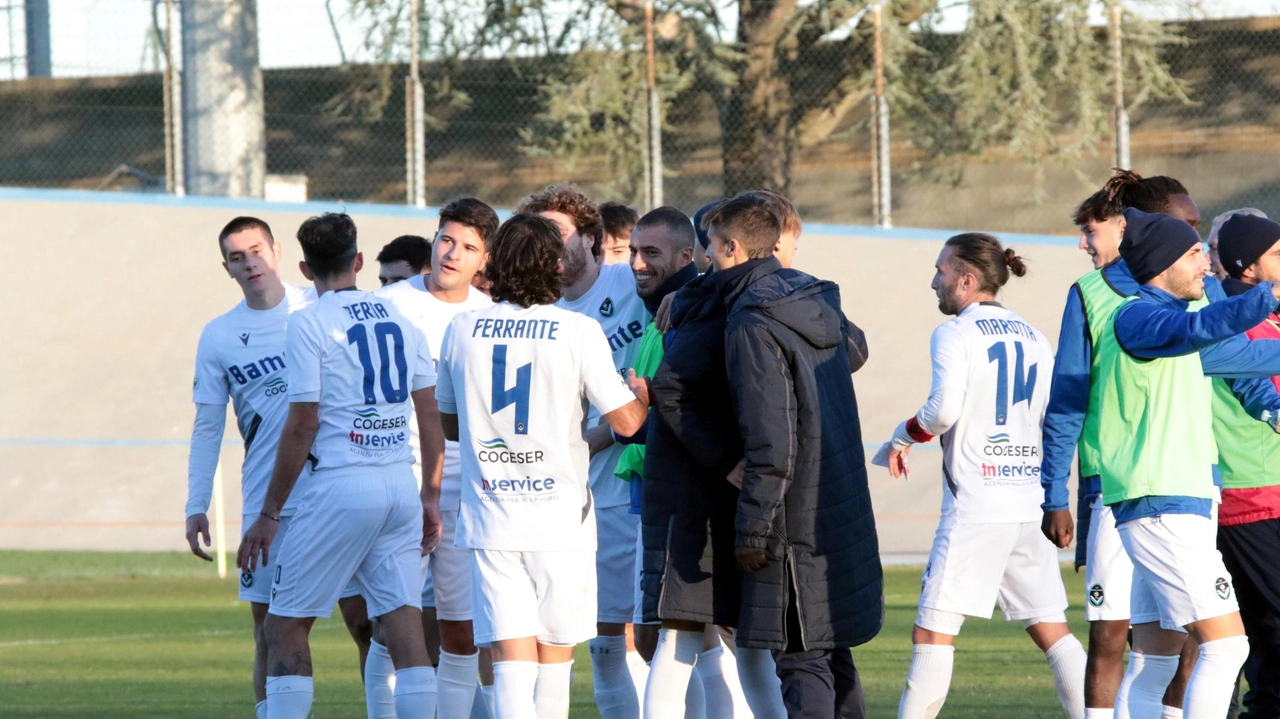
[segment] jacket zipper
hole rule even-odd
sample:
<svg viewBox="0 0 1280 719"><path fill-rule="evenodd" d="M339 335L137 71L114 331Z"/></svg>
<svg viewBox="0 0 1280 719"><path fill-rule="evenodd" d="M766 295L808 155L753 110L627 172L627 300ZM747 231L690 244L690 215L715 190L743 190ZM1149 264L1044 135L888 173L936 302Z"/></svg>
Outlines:
<svg viewBox="0 0 1280 719"><path fill-rule="evenodd" d="M797 622L799 629L801 645L802 650L807 650L808 645L805 633L805 624L803 610L803 604L801 600L795 569L795 560L792 546L787 542L786 547L787 566L786 570L796 603ZM784 607L784 636L789 646L789 637L786 637L786 608Z"/></svg>

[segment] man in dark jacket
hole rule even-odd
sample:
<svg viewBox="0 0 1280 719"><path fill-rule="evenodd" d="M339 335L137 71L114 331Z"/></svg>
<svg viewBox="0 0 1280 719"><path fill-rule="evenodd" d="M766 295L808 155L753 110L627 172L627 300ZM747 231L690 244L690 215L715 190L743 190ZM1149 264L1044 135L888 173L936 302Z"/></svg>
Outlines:
<svg viewBox="0 0 1280 719"><path fill-rule="evenodd" d="M866 714L849 648L867 642L879 632L884 618L883 583L856 402L851 380L850 337L859 333L842 314L837 286L783 266L772 254L783 228L766 200L748 193L716 207L707 216L715 283L726 311L725 360L746 462L735 518L735 555L744 577L737 635L740 646L774 649L789 717L860 716Z"/></svg>

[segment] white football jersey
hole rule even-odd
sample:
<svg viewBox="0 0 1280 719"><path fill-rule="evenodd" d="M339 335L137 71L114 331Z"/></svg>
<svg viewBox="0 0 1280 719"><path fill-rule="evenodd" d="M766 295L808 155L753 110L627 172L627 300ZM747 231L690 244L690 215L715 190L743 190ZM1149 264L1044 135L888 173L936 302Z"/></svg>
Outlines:
<svg viewBox="0 0 1280 719"><path fill-rule="evenodd" d="M600 266L600 275L590 289L581 297L571 302L563 299L557 302L557 306L589 317L599 323L608 341L615 370L625 379L634 362L644 330L651 318L636 290L634 275L628 263ZM617 443L593 456L590 463L590 482L597 506L604 508L630 505L630 485L616 476L614 472L624 447ZM593 406L587 424L588 428L597 426L601 413Z"/></svg>
<svg viewBox="0 0 1280 719"><path fill-rule="evenodd" d="M460 303L449 303L438 299L427 290L426 276L420 275L381 288L374 294L389 299L409 321L413 323L424 333L432 356L438 364L444 334L449 324L456 315L494 305L489 297L475 288L469 288L467 299ZM445 511L457 511L460 499L460 473L461 469L458 443L446 440L440 496L441 509ZM420 463L420 445L417 422L411 422L411 446L416 460Z"/></svg>
<svg viewBox="0 0 1280 719"><path fill-rule="evenodd" d="M970 522L1032 522L1041 520L1043 493L1040 483L1041 433L1053 369L1053 349L1045 335L1013 312L993 302L973 304L934 331L931 343L933 382L931 393L951 391L963 393L963 408L956 423L940 437L944 458L943 515Z"/></svg>
<svg viewBox="0 0 1280 719"><path fill-rule="evenodd" d="M367 292L353 289L327 292L313 304L293 316L288 326L289 394L290 402L318 402L320 426L311 451L312 470L319 471L356 466L381 466L415 462L410 445L410 425L416 421L410 393L435 385L435 372L425 336L388 301Z"/></svg>
<svg viewBox="0 0 1280 719"><path fill-rule="evenodd" d="M523 308L508 302L456 317L445 334L436 395L442 413L458 414L462 463L462 489L456 540L458 547L513 551L594 550L596 529L588 471L589 451L582 434L589 404L608 414L635 399L610 362L609 345L597 322L549 304Z"/></svg>
<svg viewBox="0 0 1280 719"><path fill-rule="evenodd" d="M212 320L204 327L197 348L193 400L197 404L225 405L230 397L245 451L242 467L242 505L245 512L254 512L262 505L274 466L280 436L288 411L288 378L286 368L286 328L291 314L316 301L315 289L286 285L285 299L272 309L259 311L250 308L243 300L228 312ZM286 503L283 514L292 515L309 471L305 467L298 483Z"/></svg>

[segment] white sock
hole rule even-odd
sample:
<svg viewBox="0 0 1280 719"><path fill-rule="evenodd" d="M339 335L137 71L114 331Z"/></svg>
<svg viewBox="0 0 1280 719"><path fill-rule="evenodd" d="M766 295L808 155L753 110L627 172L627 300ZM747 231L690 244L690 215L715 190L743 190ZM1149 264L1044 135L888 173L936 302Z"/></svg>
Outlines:
<svg viewBox="0 0 1280 719"><path fill-rule="evenodd" d="M307 719L312 703L314 692L313 678L297 675L268 677L266 681L267 707L267 715L269 719Z"/></svg>
<svg viewBox="0 0 1280 719"><path fill-rule="evenodd" d="M1194 668L1184 696L1183 707L1186 719L1219 719L1227 714L1237 677L1249 653L1249 642L1245 636L1236 636L1201 643L1199 657Z"/></svg>
<svg viewBox="0 0 1280 719"><path fill-rule="evenodd" d="M632 682L636 690L640 715L643 716L643 700L649 674L649 665L637 651L629 651L626 656L627 666L631 676Z"/></svg>
<svg viewBox="0 0 1280 719"><path fill-rule="evenodd" d="M479 653L468 655L457 655L441 650L437 674L438 698L438 712L441 717L468 719L471 715L473 702L477 693L479 658Z"/></svg>
<svg viewBox="0 0 1280 719"><path fill-rule="evenodd" d="M593 669L594 697L602 719L639 719L639 700L634 682L628 670L626 636L598 636L588 641Z"/></svg>
<svg viewBox="0 0 1280 719"><path fill-rule="evenodd" d="M492 719L497 719L497 715L495 707L495 692L494 685L485 685L481 684L480 691L489 715Z"/></svg>
<svg viewBox="0 0 1280 719"><path fill-rule="evenodd" d="M1114 719L1158 719L1162 711L1162 700L1170 682L1176 674L1179 656L1150 655L1131 651L1128 666L1117 695Z"/></svg>
<svg viewBox="0 0 1280 719"><path fill-rule="evenodd" d="M394 691L394 705L397 719L431 719L435 716L437 695L437 683L435 671L431 666L418 666L396 671L396 685Z"/></svg>
<svg viewBox="0 0 1280 719"><path fill-rule="evenodd" d="M255 704L255 709L256 719L267 719L267 704L266 700L264 700Z"/></svg>
<svg viewBox="0 0 1280 719"><path fill-rule="evenodd" d="M684 715L685 719L708 719L707 710L707 696L703 680L698 672L694 671L690 675L688 687L685 697L685 706Z"/></svg>
<svg viewBox="0 0 1280 719"><path fill-rule="evenodd" d="M685 712L685 696L696 661L703 644L702 632L661 628L659 632L659 637L650 669L643 702L645 719L672 719L683 716Z"/></svg>
<svg viewBox="0 0 1280 719"><path fill-rule="evenodd" d="M490 692L486 694L484 686L477 684L473 698L472 705L472 709L468 719L496 719L491 712L489 700L493 694ZM443 713L438 709L438 713L443 717Z"/></svg>
<svg viewBox="0 0 1280 719"><path fill-rule="evenodd" d="M1167 705L1163 705L1161 715L1161 719L1183 719L1183 709L1181 708Z"/></svg>
<svg viewBox="0 0 1280 719"><path fill-rule="evenodd" d="M1068 634L1051 646L1045 654L1053 673L1055 686L1061 704L1070 719L1084 719L1085 714L1084 697L1084 682L1087 660L1087 654L1083 646L1074 635Z"/></svg>
<svg viewBox="0 0 1280 719"><path fill-rule="evenodd" d="M1114 719L1115 709L1114 708L1085 708L1085 719Z"/></svg>
<svg viewBox="0 0 1280 719"><path fill-rule="evenodd" d="M569 662L550 664L539 664L534 694L537 719L568 719L571 697L572 669L574 663L571 659Z"/></svg>
<svg viewBox="0 0 1280 719"><path fill-rule="evenodd" d="M912 659L898 713L899 719L934 719L942 708L948 693L954 665L954 646L919 644L913 646Z"/></svg>
<svg viewBox="0 0 1280 719"><path fill-rule="evenodd" d="M706 694L706 711L708 719L729 719L750 717L750 713L739 678L735 658L723 645L704 651L699 655L695 669L696 673L701 676Z"/></svg>
<svg viewBox="0 0 1280 719"><path fill-rule="evenodd" d="M781 682L776 671L776 665L769 650L742 647L738 646L736 660L742 690L754 719L788 719L781 691Z"/></svg>
<svg viewBox="0 0 1280 719"><path fill-rule="evenodd" d="M536 662L518 661L502 661L493 663L494 683L492 688L493 702L493 716L505 719L537 719L538 715L535 708L534 695L539 676L539 667Z"/></svg>
<svg viewBox="0 0 1280 719"><path fill-rule="evenodd" d="M394 695L396 671L388 649L372 639L365 664L364 686L366 697L366 709L368 719L396 719Z"/></svg>

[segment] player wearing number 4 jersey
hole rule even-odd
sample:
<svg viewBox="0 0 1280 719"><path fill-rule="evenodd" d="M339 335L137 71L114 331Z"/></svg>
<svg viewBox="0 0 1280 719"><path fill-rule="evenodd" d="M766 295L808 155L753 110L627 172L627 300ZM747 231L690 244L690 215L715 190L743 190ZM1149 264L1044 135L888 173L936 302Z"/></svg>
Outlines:
<svg viewBox="0 0 1280 719"><path fill-rule="evenodd" d="M573 646L596 635L596 521L588 474L588 448L582 434L589 404L600 410L607 424L620 434L633 435L642 426L646 413L615 371L604 333L595 321L552 305L560 295L559 271L564 245L554 221L520 213L503 224L494 239L487 272L496 306L456 317L446 332L439 364L438 396L445 436L462 445L462 492L456 540L457 546L472 549L472 600L476 643L493 647L496 713L501 718L567 717Z"/></svg>
<svg viewBox="0 0 1280 719"><path fill-rule="evenodd" d="M315 618L327 616L343 587L352 580L366 600L369 614L381 623L397 673L394 702L398 717L431 717L435 707L435 677L428 661L421 625L421 553L432 549L439 533L439 504L418 500L412 469L409 424L416 418L422 434L423 484L438 490L443 448L434 401L432 360L424 336L389 303L354 287L363 260L356 248L356 226L346 214L328 214L305 221L297 233L305 258L301 271L316 284L319 300L290 319L287 338L290 408L260 517L246 533L237 559L240 567L253 571L261 560L270 561L269 548L279 525L279 512L305 462L310 462L313 473L277 562L265 630L268 646L267 708L270 719L304 719L309 713L313 693L308 635Z"/></svg>
<svg viewBox="0 0 1280 719"><path fill-rule="evenodd" d="M1061 704L1071 719L1080 719L1084 713L1083 681L1086 656L1083 647L1069 632L1064 611L1068 605L1055 547L1039 532L1040 507L1039 464L1041 429L1053 361L1051 345L1041 332L994 300L1010 274L1025 275L1023 261L989 235L970 233L948 239L938 259L933 285L942 313L956 316L936 329L931 342L933 381L928 402L915 416L900 425L872 463L888 466L894 477L906 474L910 445L941 435L944 485L942 516L924 578L917 621L913 633L913 658L899 709L900 719L935 717L947 696L953 666L954 641L966 616L989 617L997 599L1008 620L1019 620L1050 663Z"/></svg>
<svg viewBox="0 0 1280 719"><path fill-rule="evenodd" d="M289 316L316 300L315 290L282 284L276 271L282 253L266 222L252 217L236 217L218 234L224 269L241 286L245 299L226 313L207 323L201 335L197 352L193 399L197 407L189 459L187 517L187 537L193 554L207 561L213 561L199 546L198 538L209 544L207 515L225 427L226 405L230 396L244 448L241 480L245 530L252 524L265 495L288 405L285 335ZM259 719L265 716L266 645L261 629L267 613L274 564L269 563L240 575L239 599L250 603L254 620L255 654L253 681ZM363 602L354 589L348 586L338 603L360 651L362 663L369 648L370 627ZM272 554L283 540L307 481L306 468L297 482L303 488L291 494L280 513L281 520Z"/></svg>

